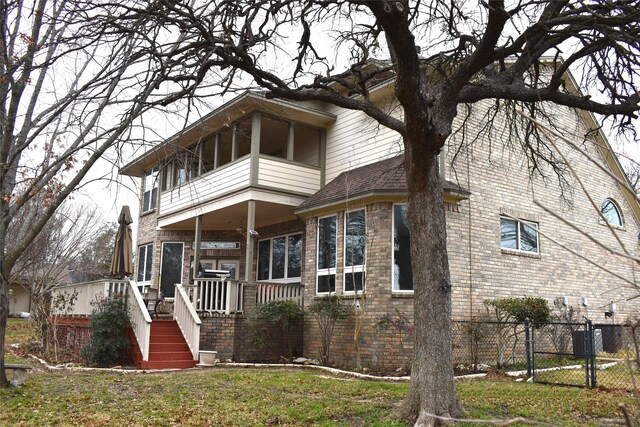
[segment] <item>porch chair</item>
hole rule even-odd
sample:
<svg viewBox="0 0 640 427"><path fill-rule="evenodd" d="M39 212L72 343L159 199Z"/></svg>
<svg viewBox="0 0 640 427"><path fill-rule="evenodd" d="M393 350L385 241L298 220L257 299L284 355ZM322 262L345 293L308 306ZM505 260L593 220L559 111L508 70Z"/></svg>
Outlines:
<svg viewBox="0 0 640 427"><path fill-rule="evenodd" d="M158 289L152 288L148 288L144 300L145 304L150 315L153 320L154 315L156 319L158 318L157 307L162 300Z"/></svg>

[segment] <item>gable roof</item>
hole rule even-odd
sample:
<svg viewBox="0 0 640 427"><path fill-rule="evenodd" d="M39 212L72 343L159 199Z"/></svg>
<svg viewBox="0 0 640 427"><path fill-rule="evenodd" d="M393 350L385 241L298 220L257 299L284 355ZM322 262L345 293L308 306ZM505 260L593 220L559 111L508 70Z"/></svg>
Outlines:
<svg viewBox="0 0 640 427"><path fill-rule="evenodd" d="M373 195L407 195L406 173L404 163L404 154L343 172L328 184L296 208L295 213L299 214L307 211ZM443 187L445 194L460 200L468 197L471 193L456 183L442 179Z"/></svg>

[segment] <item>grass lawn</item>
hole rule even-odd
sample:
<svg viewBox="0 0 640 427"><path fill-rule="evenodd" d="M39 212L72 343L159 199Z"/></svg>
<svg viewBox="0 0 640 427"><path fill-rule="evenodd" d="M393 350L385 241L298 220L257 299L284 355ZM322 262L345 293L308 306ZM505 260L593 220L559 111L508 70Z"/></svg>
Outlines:
<svg viewBox="0 0 640 427"><path fill-rule="evenodd" d="M407 391L407 383L400 384L337 378L312 370L286 369L213 369L150 374L129 374L98 372L40 371L30 374L25 385L18 389L0 390L0 425L30 426L55 425L108 426L114 425L169 426L175 425L214 426L404 426L403 422L395 417L394 410ZM521 416L560 425L597 425L597 419L619 417L616 407L621 401L637 411L639 401L630 394L564 387L555 387L494 378L482 380L464 380L456 384L463 405L473 418L509 418Z"/></svg>

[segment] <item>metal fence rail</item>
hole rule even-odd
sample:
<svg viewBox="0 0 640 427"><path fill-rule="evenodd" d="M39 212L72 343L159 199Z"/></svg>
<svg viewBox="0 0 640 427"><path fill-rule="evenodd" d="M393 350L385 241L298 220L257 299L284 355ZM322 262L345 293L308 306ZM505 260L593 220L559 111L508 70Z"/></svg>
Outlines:
<svg viewBox="0 0 640 427"><path fill-rule="evenodd" d="M640 386L640 369L635 361L636 355L632 327L628 325L612 324L592 324L588 321L580 323L555 322L532 324L483 321L454 321L453 326L453 355L456 374L462 374L498 370L532 377L536 382L587 387L603 387L614 389L635 390L636 384Z"/></svg>

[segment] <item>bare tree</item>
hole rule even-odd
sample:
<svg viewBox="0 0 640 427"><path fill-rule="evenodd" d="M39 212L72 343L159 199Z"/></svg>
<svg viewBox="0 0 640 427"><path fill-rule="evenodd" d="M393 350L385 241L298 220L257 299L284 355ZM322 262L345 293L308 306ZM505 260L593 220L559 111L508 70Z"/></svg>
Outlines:
<svg viewBox="0 0 640 427"><path fill-rule="evenodd" d="M451 289L446 242L445 212L437 156L451 135L460 104L470 106L482 100L495 100L496 106L514 112L522 110L553 125L553 117L544 114L543 103L552 103L614 117L616 125L627 129L640 108L637 80L639 70L640 2L625 0L563 0L521 1L508 4L500 0L477 3L435 0L411 3L407 0L355 1L339 0L189 1L137 1L84 5L88 16L101 28L88 34L124 34L142 41L145 47L138 52L148 70L156 71L161 79L173 83L171 92L163 98L166 103L220 85L226 90L247 82L234 79L248 76L267 91L267 96L301 101L317 100L361 111L402 136L407 174L415 311L415 347L410 390L401 412L418 425L435 425L461 413L454 387L451 351ZM528 157L534 171L540 162L552 162L544 139L527 120L518 120L516 114L509 128ZM396 98L403 112L400 116L381 107L370 95L391 77ZM600 91L600 100L577 93L565 76L571 67L582 67L581 84ZM333 61L320 43L332 35L337 52ZM274 67L276 54L280 65L288 54L290 66ZM376 54L389 61L371 61ZM345 65L346 72L335 71Z"/></svg>
<svg viewBox="0 0 640 427"><path fill-rule="evenodd" d="M89 254L94 254L97 249L107 251L106 274L108 274L110 260L109 255L113 245L106 245L102 248L95 247L105 235L104 222L99 216L97 208L87 210L82 206L74 206L67 202L60 207L17 260L11 272L11 281L27 284L32 303L32 313L43 349L47 350L48 345L51 292L56 285L70 280L73 266L86 263L82 269L94 267L100 259L87 259ZM9 230L8 249L12 250L13 243L20 241L18 237L25 232L25 223L13 222ZM37 198L25 206L25 214L32 210L40 211ZM110 240L115 235L114 226L105 230L110 232Z"/></svg>
<svg viewBox="0 0 640 427"><path fill-rule="evenodd" d="M614 117L616 126L628 127L640 108L638 88L640 25L640 2L627 0L539 0L508 2L497 0L482 2L383 0L375 1L354 0L170 1L107 3L99 13L118 31L147 34L149 65L162 69L167 78L180 86L174 97L194 95L202 85L220 84L232 89L236 77L249 76L272 97L301 101L316 100L363 112L400 135L404 143L415 296L415 351L410 390L401 412L418 426L438 424L462 412L454 389L451 347L451 289L446 242L445 212L437 156L452 133L460 105L472 106L482 100L495 100L496 107L514 112L522 110L553 125L553 116L545 114L543 105L551 103ZM544 161L558 166L543 138L529 122L514 115L508 127L515 143L525 151L535 172ZM403 112L399 117L382 108L371 96L388 79L393 77L395 96ZM569 68L581 68L581 84L601 92L601 100L579 94L566 77ZM333 36L336 60L332 60L322 42ZM376 54L390 60L371 61ZM284 65L286 55L291 62Z"/></svg>
<svg viewBox="0 0 640 427"><path fill-rule="evenodd" d="M75 0L49 1L16 1L0 0L0 388L9 386L4 368L4 340L9 309L8 285L16 264L39 234L65 199L86 182L88 173L97 160L107 155L117 156L127 146L135 142L135 131L145 124L138 119L156 103L162 103L168 94L161 84L164 79L162 72L145 66L142 52L148 36L120 31L95 31L96 14L90 4ZM38 209L31 209L35 202Z"/></svg>

